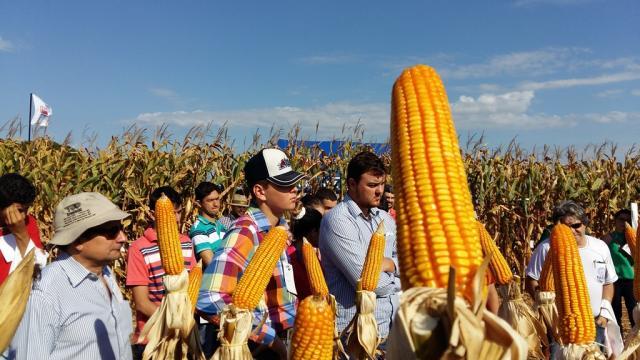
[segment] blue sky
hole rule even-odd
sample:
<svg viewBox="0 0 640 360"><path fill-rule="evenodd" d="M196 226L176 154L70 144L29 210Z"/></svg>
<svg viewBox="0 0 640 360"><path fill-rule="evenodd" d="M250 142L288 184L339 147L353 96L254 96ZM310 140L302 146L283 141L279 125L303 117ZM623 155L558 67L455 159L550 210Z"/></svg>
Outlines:
<svg viewBox="0 0 640 360"><path fill-rule="evenodd" d="M249 142L256 129L265 135L273 125L286 131L298 122L308 139L344 138L359 121L364 129L364 140L384 141L388 140L390 91L394 81L404 67L419 63L433 65L443 77L460 137L484 132L488 146L504 144L515 137L524 146L585 144L613 141L626 148L640 139L640 1L634 0L377 1L101 1L6 1L0 3L0 124L18 115L27 121L29 92L35 92L54 108L48 134L61 141L71 130L75 143L82 143L84 134L96 133L102 143L131 125L153 129L165 122L178 137L193 126L211 123L214 130L226 123L237 144Z"/></svg>

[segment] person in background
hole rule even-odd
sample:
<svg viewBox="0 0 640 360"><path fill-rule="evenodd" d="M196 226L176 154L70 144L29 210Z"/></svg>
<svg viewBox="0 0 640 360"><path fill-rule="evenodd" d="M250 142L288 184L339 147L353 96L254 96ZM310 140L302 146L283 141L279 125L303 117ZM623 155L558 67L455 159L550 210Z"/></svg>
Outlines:
<svg viewBox="0 0 640 360"><path fill-rule="evenodd" d="M384 190L383 198L382 199L380 208L388 212L391 217L395 220L396 218L396 212L394 208L395 197L394 197L392 185L386 184Z"/></svg>
<svg viewBox="0 0 640 360"><path fill-rule="evenodd" d="M237 189L234 193L231 199L230 204L231 207L229 213L225 216L221 217L219 220L225 227L228 231L232 228L235 220L243 216L246 212L249 206L249 200L242 189Z"/></svg>
<svg viewBox="0 0 640 360"><path fill-rule="evenodd" d="M347 168L347 194L342 202L323 216L320 229L319 245L321 256L321 261L330 293L335 296L337 304L336 325L341 334L356 313L355 299L357 282L360 278L371 237L380 222L384 221L386 243L379 282L375 291L377 304L375 312L379 338L384 339L388 336L393 318L399 305L400 284L396 246L396 224L388 213L378 208L383 194L386 177L385 167L381 159L373 153L364 151L354 156L350 161ZM380 348L384 349L385 345L384 340Z"/></svg>
<svg viewBox="0 0 640 360"><path fill-rule="evenodd" d="M127 265L126 284L132 291L132 298L136 312L136 327L133 339L133 359L141 359L145 348L145 344L138 344L139 336L146 322L153 314L160 305L164 297L165 291L162 279L165 274L160 257L160 253L155 225L154 211L156 202L164 193L173 203L176 219L179 225L181 220L182 204L182 198L174 189L168 186L164 186L154 190L149 196L149 205L152 215L150 224L141 237L134 241L129 248ZM191 270L196 263L191 239L184 234L180 234L180 240L186 269Z"/></svg>
<svg viewBox="0 0 640 360"><path fill-rule="evenodd" d="M202 259L204 269L211 262L216 249L220 247L226 231L226 228L218 219L220 207L220 199L222 191L222 186L208 182L202 182L195 188L195 196L196 204L199 208L199 215L189 231L189 236L193 242L197 259Z"/></svg>
<svg viewBox="0 0 640 360"><path fill-rule="evenodd" d="M315 209L311 208L305 208L304 215L299 219L293 220L292 225L293 242L289 247L287 251L293 270L298 299L301 300L312 294L308 276L302 253L303 238L307 239L317 252L320 224L323 215Z"/></svg>
<svg viewBox="0 0 640 360"><path fill-rule="evenodd" d="M132 351L130 340L132 329L132 317L130 305L123 297L114 274L108 265L123 255L121 251L127 240L123 232L121 221L130 215L117 208L110 200L98 193L82 193L66 197L56 206L54 220L54 235L49 243L58 246L61 250L57 259L43 269L40 278L35 280L23 318L10 347L10 358L29 360L34 359L131 359Z"/></svg>
<svg viewBox="0 0 640 360"><path fill-rule="evenodd" d="M614 215L614 231L604 236L603 241L608 244L615 270L618 276L618 280L614 284L614 295L611 304L614 311L617 322L621 325L622 311L622 298L624 300L631 326L635 326L635 322L632 315L636 300L633 293L634 263L632 256L630 254L631 250L626 242L625 233L625 228L627 223L631 224L631 211L627 209L618 210Z"/></svg>
<svg viewBox="0 0 640 360"><path fill-rule="evenodd" d="M197 304L198 313L212 322L219 322L219 316L232 300L232 295L239 280L266 234L275 226L288 227L284 214L294 209L299 199L296 184L305 176L292 169L290 161L283 151L273 148L267 148L260 151L248 160L244 169L247 188L251 195L253 203L245 215L236 220L234 227L227 233L223 246L216 254L213 261L205 270ZM287 359L287 340L294 323L296 310L295 283L293 279L293 271L284 248L274 269L262 269L272 274L264 294L264 302L254 310L253 332L250 337L249 345L254 351L254 357L265 359Z"/></svg>
<svg viewBox="0 0 640 360"><path fill-rule="evenodd" d="M324 187L318 189L315 193L315 197L320 200L323 209L322 214L326 213L337 205L337 201L338 199L336 193L331 189Z"/></svg>
<svg viewBox="0 0 640 360"><path fill-rule="evenodd" d="M37 265L43 268L46 264L47 256L43 250L43 245L41 241L38 226L36 220L32 215L28 215L28 210L35 199L37 189L24 177L15 173L0 175L0 286L5 280L9 274L15 270L29 250L35 249L35 260Z"/></svg>

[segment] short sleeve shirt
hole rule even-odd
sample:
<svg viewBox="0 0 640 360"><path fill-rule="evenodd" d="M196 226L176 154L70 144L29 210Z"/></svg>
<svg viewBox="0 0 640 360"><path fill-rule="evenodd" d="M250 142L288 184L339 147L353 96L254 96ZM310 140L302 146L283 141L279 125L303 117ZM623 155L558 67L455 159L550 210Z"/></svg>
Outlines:
<svg viewBox="0 0 640 360"><path fill-rule="evenodd" d="M226 232L226 227L219 221L211 221L199 214L196 221L192 226L189 232L189 236L193 242L196 255L200 254L203 250L210 250L213 254L221 245Z"/></svg>

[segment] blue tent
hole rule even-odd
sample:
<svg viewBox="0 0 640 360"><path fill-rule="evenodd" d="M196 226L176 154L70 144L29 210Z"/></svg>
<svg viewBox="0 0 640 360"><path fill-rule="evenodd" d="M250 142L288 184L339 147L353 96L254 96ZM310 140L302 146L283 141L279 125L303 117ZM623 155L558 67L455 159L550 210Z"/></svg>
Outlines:
<svg viewBox="0 0 640 360"><path fill-rule="evenodd" d="M346 141L331 140L333 141L296 141L296 146L310 147L317 146L327 154L342 154L342 148ZM371 147L376 154L379 155L386 153L390 151L390 147L388 143L365 143L351 142L352 146L365 145ZM289 140L285 139L279 139L276 145L280 148L286 148L289 144Z"/></svg>

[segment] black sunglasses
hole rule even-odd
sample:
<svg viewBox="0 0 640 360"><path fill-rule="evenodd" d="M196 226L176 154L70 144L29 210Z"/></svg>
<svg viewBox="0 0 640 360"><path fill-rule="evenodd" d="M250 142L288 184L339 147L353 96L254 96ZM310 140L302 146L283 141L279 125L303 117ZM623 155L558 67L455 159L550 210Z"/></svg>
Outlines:
<svg viewBox="0 0 640 360"><path fill-rule="evenodd" d="M578 229L583 226L583 223L579 222L580 223L574 223L570 225L569 226L574 229Z"/></svg>
<svg viewBox="0 0 640 360"><path fill-rule="evenodd" d="M111 223L107 223L88 229L82 236L86 238L91 238L95 236L103 236L109 239L113 239L117 237L119 233L123 230L123 225L120 223L109 222Z"/></svg>

